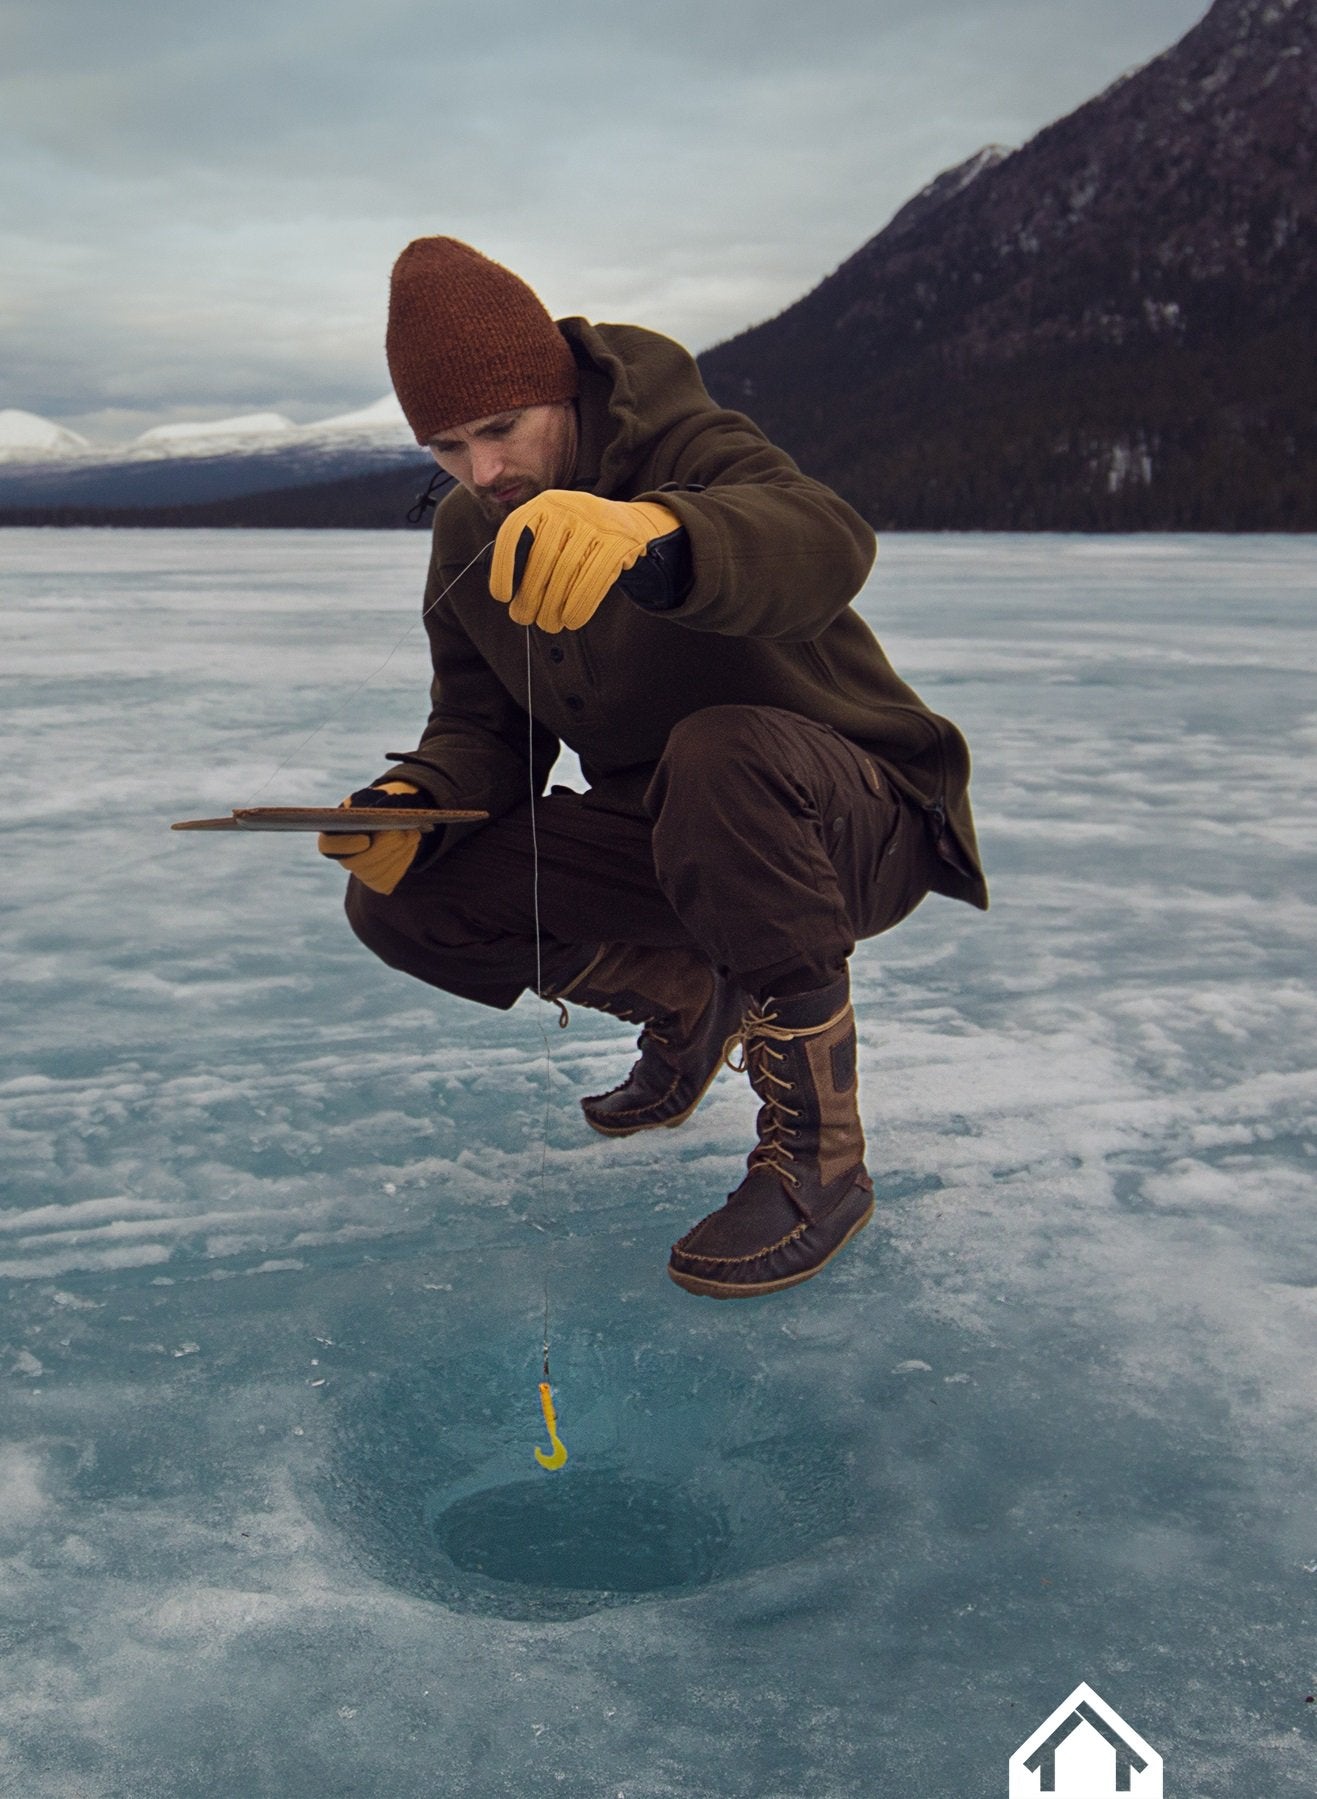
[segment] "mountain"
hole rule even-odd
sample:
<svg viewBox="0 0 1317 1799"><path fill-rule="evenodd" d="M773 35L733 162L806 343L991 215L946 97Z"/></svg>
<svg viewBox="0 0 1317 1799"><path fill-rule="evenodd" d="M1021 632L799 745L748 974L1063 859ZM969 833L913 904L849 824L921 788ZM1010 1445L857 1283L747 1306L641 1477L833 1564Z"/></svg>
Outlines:
<svg viewBox="0 0 1317 1799"><path fill-rule="evenodd" d="M0 412L0 522L46 522L43 515L57 511L61 522L109 522L107 514L134 523L138 512L168 511L172 523L180 508L232 505L246 497L296 491L307 496L300 510L327 514L314 522L332 522L332 504L345 498L344 481L353 493L397 490L405 495L403 510L434 469L428 454L416 445L393 395L368 407L299 427L276 412L257 412L217 421L175 423L150 429L129 444L104 449L31 414ZM283 522L297 522L298 504L274 505ZM8 419L30 422L8 427Z"/></svg>
<svg viewBox="0 0 1317 1799"><path fill-rule="evenodd" d="M783 314L703 354L700 365L714 395L751 415L807 469L841 490L876 527L1062 529L1317 529L1317 362L1311 343L1317 308L1317 11L1314 0L1217 0L1203 20L1172 48L1012 153L995 146L939 177L834 273Z"/></svg>
<svg viewBox="0 0 1317 1799"><path fill-rule="evenodd" d="M418 470L413 464L325 481L241 493L230 497L150 506L102 506L78 504L3 507L0 511L0 526L229 527L319 529L393 529L430 525L429 508L418 506L436 472L430 461Z"/></svg>
<svg viewBox="0 0 1317 1799"><path fill-rule="evenodd" d="M152 428L142 433L135 441L136 446L147 447L162 446L167 453L181 446L192 448L203 445L228 447L280 437L295 429L293 422L282 414L271 412L260 412L217 421L172 423Z"/></svg>
<svg viewBox="0 0 1317 1799"><path fill-rule="evenodd" d="M0 463L7 461L31 461L54 457L64 457L91 448L87 439L47 419L22 409L0 409Z"/></svg>

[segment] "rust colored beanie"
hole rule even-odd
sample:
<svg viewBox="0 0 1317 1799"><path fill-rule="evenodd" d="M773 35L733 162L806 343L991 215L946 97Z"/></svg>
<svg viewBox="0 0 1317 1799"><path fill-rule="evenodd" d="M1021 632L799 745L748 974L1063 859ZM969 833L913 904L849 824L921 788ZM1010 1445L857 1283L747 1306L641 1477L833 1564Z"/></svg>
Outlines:
<svg viewBox="0 0 1317 1799"><path fill-rule="evenodd" d="M534 291L510 271L454 238L430 237L413 240L397 259L391 278L386 354L396 395L418 442L424 444L448 428L515 408L571 400L578 391L578 372L568 345Z"/></svg>

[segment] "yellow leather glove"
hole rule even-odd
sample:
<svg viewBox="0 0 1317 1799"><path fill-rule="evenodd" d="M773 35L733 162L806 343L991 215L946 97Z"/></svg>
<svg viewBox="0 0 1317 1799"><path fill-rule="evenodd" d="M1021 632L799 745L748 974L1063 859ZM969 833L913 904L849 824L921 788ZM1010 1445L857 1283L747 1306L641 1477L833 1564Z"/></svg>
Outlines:
<svg viewBox="0 0 1317 1799"><path fill-rule="evenodd" d="M316 846L321 854L340 863L346 870L375 891L390 895L410 866L421 841L421 832L416 830L394 830L374 833L319 833ZM409 782L381 782L375 790L397 795L416 795L421 791ZM357 796L353 795L342 801L342 806L350 806Z"/></svg>
<svg viewBox="0 0 1317 1799"><path fill-rule="evenodd" d="M510 618L519 625L534 624L547 633L578 629L587 623L621 574L645 555L651 542L682 528L678 519L668 508L652 501L617 502L584 493L549 489L512 511L496 533L489 586L493 599L510 605Z"/></svg>

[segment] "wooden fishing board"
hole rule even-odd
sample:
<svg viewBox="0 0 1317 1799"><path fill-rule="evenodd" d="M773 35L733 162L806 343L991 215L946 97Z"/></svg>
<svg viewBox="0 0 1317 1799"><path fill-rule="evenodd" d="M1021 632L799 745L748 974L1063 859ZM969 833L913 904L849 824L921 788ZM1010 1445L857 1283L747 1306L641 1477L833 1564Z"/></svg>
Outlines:
<svg viewBox="0 0 1317 1799"><path fill-rule="evenodd" d="M235 809L226 817L174 821L170 830L183 831L320 832L338 834L410 829L428 832L448 822L480 821L489 817L486 811L474 809L339 807L247 807Z"/></svg>

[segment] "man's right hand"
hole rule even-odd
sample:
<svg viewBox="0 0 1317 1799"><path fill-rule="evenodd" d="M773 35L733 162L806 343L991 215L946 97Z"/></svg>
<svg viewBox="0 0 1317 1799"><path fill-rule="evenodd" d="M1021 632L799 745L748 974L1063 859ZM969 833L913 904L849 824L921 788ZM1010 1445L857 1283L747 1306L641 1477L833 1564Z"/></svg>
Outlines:
<svg viewBox="0 0 1317 1799"><path fill-rule="evenodd" d="M320 854L340 863L347 871L373 890L386 895L392 893L411 865L421 842L421 832L409 829L368 833L321 833L316 841ZM366 808L406 807L416 803L419 790L409 782L394 781L355 791L341 803L343 807Z"/></svg>
<svg viewBox="0 0 1317 1799"><path fill-rule="evenodd" d="M509 606L509 618L518 625L533 625L548 633L579 629L587 624L611 588L648 553L652 545L685 535L680 519L661 503L646 501L614 501L581 491L548 489L508 514L496 536L489 583L492 598Z"/></svg>

